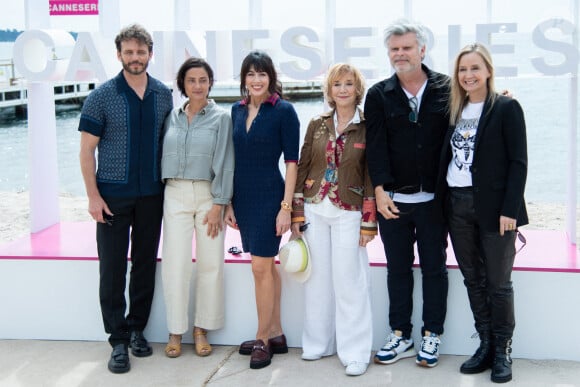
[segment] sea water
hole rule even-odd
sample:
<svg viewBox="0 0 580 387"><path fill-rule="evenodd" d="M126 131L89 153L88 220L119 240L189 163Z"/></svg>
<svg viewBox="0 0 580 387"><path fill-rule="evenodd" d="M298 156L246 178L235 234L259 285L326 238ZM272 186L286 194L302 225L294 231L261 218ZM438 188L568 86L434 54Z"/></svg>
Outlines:
<svg viewBox="0 0 580 387"><path fill-rule="evenodd" d="M524 108L527 128L528 150L528 175L525 198L532 201L564 203L567 199L569 124L568 104L569 80L565 78L507 79L497 83L499 87L508 87ZM0 116L0 191L26 192L29 186L28 143L27 121L5 110ZM73 195L85 195L84 187L78 159L80 138L78 127L80 112L79 106L57 105L56 119L57 151L59 175L59 186L62 193ZM322 99L309 99L292 102L298 114L301 124L301 138L303 138L310 119L324 111L325 105ZM229 110L232 105L228 103L220 103L220 105ZM580 178L578 188L580 193Z"/></svg>
<svg viewBox="0 0 580 387"><path fill-rule="evenodd" d="M509 89L518 100L524 109L527 128L528 152L528 176L526 190L526 199L531 201L554 202L564 203L567 199L569 165L570 119L571 110L578 121L579 107L570 105L571 78L566 76L525 75L532 72L525 54L517 57L520 74L515 78L496 78L496 86L498 90ZM27 121L16 116L12 110L0 110L0 191L27 191L29 186L28 145ZM78 157L80 136L77 130L80 113L79 106L57 105L56 120L59 185L61 192L72 195L85 195ZM293 102L301 123L301 137L302 139L310 119L325 110L324 101L320 98ZM0 43L0 58L8 56L11 43ZM231 103L219 104L229 110ZM367 80L368 87L378 80ZM580 135L576 134L576 141L580 145ZM577 180L580 193L580 176ZM575 174L579 170L577 165Z"/></svg>

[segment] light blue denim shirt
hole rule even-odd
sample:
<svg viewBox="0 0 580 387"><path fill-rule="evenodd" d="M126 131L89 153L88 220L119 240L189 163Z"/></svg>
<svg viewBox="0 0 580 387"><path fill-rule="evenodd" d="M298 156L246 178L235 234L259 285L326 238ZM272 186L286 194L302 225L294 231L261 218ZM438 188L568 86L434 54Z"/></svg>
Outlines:
<svg viewBox="0 0 580 387"><path fill-rule="evenodd" d="M184 109L187 104L174 108L165 121L161 170L163 179L207 180L211 182L211 191L215 204L225 205L229 203L233 194L234 152L232 133L232 123L229 113L210 99L208 105L199 112L188 125L187 115Z"/></svg>

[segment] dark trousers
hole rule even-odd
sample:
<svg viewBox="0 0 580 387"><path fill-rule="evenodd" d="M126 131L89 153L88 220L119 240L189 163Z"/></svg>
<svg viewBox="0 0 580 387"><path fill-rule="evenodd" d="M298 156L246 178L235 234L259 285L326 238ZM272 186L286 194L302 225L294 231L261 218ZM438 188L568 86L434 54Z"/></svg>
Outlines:
<svg viewBox="0 0 580 387"><path fill-rule="evenodd" d="M486 231L479 228L475 210L472 190L467 189L451 189L447 199L446 210L451 240L455 255L464 279L472 312L474 317L476 330L481 333L486 331L497 337L511 338L515 327L513 286L512 288L511 276L515 255L515 231L506 231L502 237L499 233L499 214L498 216L498 231Z"/></svg>
<svg viewBox="0 0 580 387"><path fill-rule="evenodd" d="M112 346L121 343L129 343L130 332L134 330L144 330L149 317L154 291L156 264L161 228L163 201L162 195L133 198L104 198L114 215L109 224L97 223L96 233L100 274L99 295L105 331L110 334L109 341ZM130 307L127 315L125 293L129 242L131 242L130 258L132 263L130 274L129 293Z"/></svg>
<svg viewBox="0 0 580 387"><path fill-rule="evenodd" d="M412 267L415 257L413 244L417 241L417 246L422 277L423 299L423 307L422 316L423 320L422 335L426 329L437 334L443 334L447 305L448 283L446 264L447 230L443 220L435 218L433 214L433 201L428 202L408 204L397 202L396 205L402 213L398 219L386 219L379 213L379 226L381 238L384 246L387 263L387 283L389 299L389 323L392 330L400 330L405 338L410 338L412 330L411 318L413 307L413 292L414 284Z"/></svg>

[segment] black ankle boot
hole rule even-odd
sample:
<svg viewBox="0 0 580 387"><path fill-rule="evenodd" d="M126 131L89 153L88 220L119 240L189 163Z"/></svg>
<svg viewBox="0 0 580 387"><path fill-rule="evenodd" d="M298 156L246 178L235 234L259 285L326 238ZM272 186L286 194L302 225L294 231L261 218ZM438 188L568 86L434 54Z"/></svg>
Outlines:
<svg viewBox="0 0 580 387"><path fill-rule="evenodd" d="M511 339L509 338L496 337L494 345L495 347L495 357L493 363L491 377L491 381L497 383L504 383L510 381L512 378L512 366L511 351L512 353L511 344Z"/></svg>
<svg viewBox="0 0 580 387"><path fill-rule="evenodd" d="M473 374L480 373L492 367L494 357L494 353L492 347L491 337L489 332L479 332L480 341L480 345L473 356L462 364L460 368L460 372L464 374Z"/></svg>

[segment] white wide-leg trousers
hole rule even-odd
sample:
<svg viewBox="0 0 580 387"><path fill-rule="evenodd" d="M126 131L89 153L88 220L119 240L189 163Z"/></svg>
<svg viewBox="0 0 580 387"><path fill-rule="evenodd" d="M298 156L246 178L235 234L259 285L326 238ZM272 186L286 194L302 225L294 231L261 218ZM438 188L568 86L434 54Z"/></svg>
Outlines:
<svg viewBox="0 0 580 387"><path fill-rule="evenodd" d="M189 315L188 308L191 289L192 270L195 274L194 283L195 305L194 310L194 325L209 330L223 328L225 318L223 270L224 271L224 228L214 240L207 236L207 226L201 223L213 204L209 181L199 181L171 179L166 182L164 204L162 262L162 278L167 317L168 332L175 334L184 334L189 328ZM195 231L196 258L195 271L192 262L192 240Z"/></svg>
<svg viewBox="0 0 580 387"><path fill-rule="evenodd" d="M304 327L302 339L303 353L307 356L328 356L335 353L335 347L339 358L344 365L351 361L369 363L372 346L372 317L370 293L369 263L366 248L359 247L361 212L337 209L326 198L321 204L305 204L305 218L310 224L305 233L311 254L312 266L311 276L304 284Z"/></svg>

